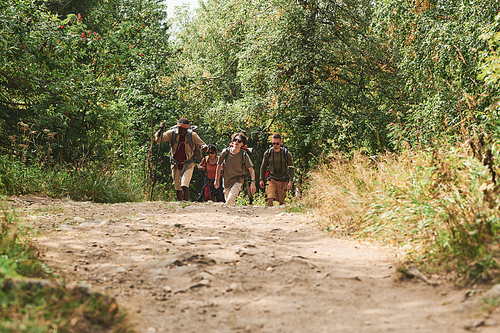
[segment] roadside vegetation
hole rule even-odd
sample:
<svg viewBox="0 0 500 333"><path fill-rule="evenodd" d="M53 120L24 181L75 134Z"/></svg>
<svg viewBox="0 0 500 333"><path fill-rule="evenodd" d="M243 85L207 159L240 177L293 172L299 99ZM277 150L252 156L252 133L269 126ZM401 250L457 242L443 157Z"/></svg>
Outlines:
<svg viewBox="0 0 500 333"><path fill-rule="evenodd" d="M457 282L465 285L477 282L500 282L500 225L498 172L500 168L499 143L477 139L458 145L443 144L432 148L416 151L407 151L396 154L389 153L373 156L355 154L348 156L339 155L332 159L325 159L319 168L311 173L310 187L304 201L317 216L324 228L336 236L375 241L397 249L402 263L415 262L428 273L449 273Z"/></svg>
<svg viewBox="0 0 500 333"><path fill-rule="evenodd" d="M64 277L55 275L47 265L42 261L40 251L30 241L29 228L22 229L15 215L5 210L3 197L0 202L2 213L0 220L1 225L0 236L0 332L111 332L122 333L133 332L126 320L126 314L113 299L98 293L91 293L84 287L69 288L65 286Z"/></svg>
<svg viewBox="0 0 500 333"><path fill-rule="evenodd" d="M78 201L91 201L103 203L132 202L145 200L147 184L138 169L114 169L114 166L106 165L87 165L81 168L67 168L61 167L47 168L35 165L25 165L18 161L12 161L0 155L0 191L5 194L13 195L30 194L37 194L57 198L68 198Z"/></svg>

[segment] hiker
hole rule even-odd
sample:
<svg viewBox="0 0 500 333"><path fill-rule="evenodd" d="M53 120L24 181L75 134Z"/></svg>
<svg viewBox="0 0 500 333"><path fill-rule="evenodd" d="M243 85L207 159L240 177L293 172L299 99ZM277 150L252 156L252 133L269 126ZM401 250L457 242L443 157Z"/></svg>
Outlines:
<svg viewBox="0 0 500 333"><path fill-rule="evenodd" d="M215 144L209 144L208 149L207 156L203 158L203 159L198 166L198 170L205 172L205 178L204 185L198 198L197 201L202 202L211 200L212 196L215 197L215 202L225 202L224 194L221 187L216 189L214 185L215 183L217 164L218 155L217 154L217 149Z"/></svg>
<svg viewBox="0 0 500 333"><path fill-rule="evenodd" d="M260 187L265 189L265 193L267 197L267 206L272 207L275 200L279 202L280 205L283 205L285 200L285 190L292 190L293 182L294 168L291 154L286 147L282 147L282 139L280 134L276 133L272 136L271 145L272 145L264 154L260 171ZM266 180L267 184L265 184L264 179Z"/></svg>
<svg viewBox="0 0 500 333"><path fill-rule="evenodd" d="M256 191L255 180L255 172L253 168L253 164L246 150L247 137L242 133L234 133L231 137L232 141L229 147L222 151L218 158L217 164L215 183L215 188L217 189L221 186L220 181L221 169L224 169L222 176L225 199L227 204L235 204L238 195L245 179L246 171L247 169L251 176L251 181L250 190L253 195Z"/></svg>
<svg viewBox="0 0 500 333"><path fill-rule="evenodd" d="M180 118L177 125L162 134L161 142L169 142L171 149L171 158L170 156L172 175L176 191L177 201L189 201L189 185L193 174L195 158L195 147L200 146L202 151L207 151L207 146L195 131L190 128L190 122L185 118ZM161 129L155 133L155 138L156 142L160 142L160 131L166 127L166 121L160 124Z"/></svg>

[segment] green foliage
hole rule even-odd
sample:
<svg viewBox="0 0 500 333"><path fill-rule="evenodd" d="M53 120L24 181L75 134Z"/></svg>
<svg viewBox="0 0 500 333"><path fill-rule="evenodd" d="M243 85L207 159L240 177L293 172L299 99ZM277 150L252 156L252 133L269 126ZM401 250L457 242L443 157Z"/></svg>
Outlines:
<svg viewBox="0 0 500 333"><path fill-rule="evenodd" d="M37 167L41 169L54 168L53 174L81 172L83 165L87 169L82 182L90 181L92 185L79 184L72 194L76 197L110 201L137 200L140 194L134 198L116 197L126 184L131 178L118 179L128 172L113 172L109 167L138 171L138 162L151 159L153 126L162 119L176 120L176 94L166 82L172 67L170 59L171 53L166 15L165 4L158 1L142 0L138 1L118 0L69 1L59 2L4 1L0 6L0 94L0 154L7 155L13 164L17 160L26 165L25 172L34 172ZM142 166L140 186L145 186L153 170L147 161ZM11 180L2 175L2 190L6 193L14 193ZM98 164L97 170L104 164L106 171L93 171L87 168ZM105 193L112 183L115 194ZM27 185L32 191L36 186L32 183Z"/></svg>
<svg viewBox="0 0 500 333"><path fill-rule="evenodd" d="M204 122L209 123L221 134L243 129L250 134L280 132L294 152L301 170L307 170L323 152L332 148L347 149L366 147L372 151L383 149L388 144L385 129L390 120L385 114L387 94L395 94L397 79L392 73L394 66L381 39L369 31L371 19L370 2L361 0L346 1L343 6L326 1L260 1L246 2L234 0L204 2L193 18L185 20L176 38L183 51L178 57L185 68L183 77L190 89L183 92L193 107L198 108Z"/></svg>
<svg viewBox="0 0 500 333"><path fill-rule="evenodd" d="M498 142L488 144L481 140L469 142L468 146L443 145L439 148L416 152L406 152L396 156L380 156L375 159L356 157L332 160L313 173L311 187L307 193L307 201L320 212L327 229L336 234L374 240L397 247L404 261L416 262L429 271L442 270L454 270L459 272L461 280L471 283L480 280L497 280L500 276L500 268L496 259L500 253L498 247L500 240L499 188L493 173L498 174L500 159Z"/></svg>
<svg viewBox="0 0 500 333"><path fill-rule="evenodd" d="M137 166L132 165L127 168L113 170L110 165L96 164L89 164L78 169L74 168L48 168L26 165L16 160L12 161L0 155L0 193L14 195L35 193L47 195L51 197L68 197L74 200L91 200L95 202L111 203L140 201L145 199L147 185Z"/></svg>
<svg viewBox="0 0 500 333"><path fill-rule="evenodd" d="M278 132L284 134L286 142L296 154L301 171L312 167L319 156L331 150L347 152L358 149L371 153L403 148L408 144L419 147L434 144L436 139L458 140L478 133L479 129L496 130L496 113L487 108L495 102L496 87L486 87L476 80L478 62L488 50L488 44L478 37L486 32L494 45L496 6L495 2L429 1L414 2L390 0L369 1L359 0L343 1L342 5L328 1L308 0L293 2L276 0L246 2L234 0L214 1L208 0L195 12L179 17L181 28L175 39L182 51L177 57L184 70L176 75L176 82L184 82L184 89L179 89L191 112L196 112L221 135L240 129L252 134ZM495 55L491 53L485 68L495 68Z"/></svg>
<svg viewBox="0 0 500 333"><path fill-rule="evenodd" d="M498 14L495 18L495 24L494 28L486 32L480 36L480 39L485 40L488 44L489 48L489 52L485 54L486 56L481 64L481 71L477 78L483 80L488 84L493 84L497 83L500 78L500 57L497 53L499 44L500 36L500 32L495 32L498 28L498 22L500 17Z"/></svg>
<svg viewBox="0 0 500 333"><path fill-rule="evenodd" d="M481 310L482 312L486 312L490 313L500 306L500 299L497 297L494 297L490 298L484 298L482 299Z"/></svg>
<svg viewBox="0 0 500 333"><path fill-rule="evenodd" d="M257 206L266 206L267 204L267 198L264 191L257 191L252 197L252 205Z"/></svg>
<svg viewBox="0 0 500 333"><path fill-rule="evenodd" d="M165 6L155 1L98 0L82 4L75 2L65 2L62 8L50 2L51 9L68 15L63 17L49 11L41 4L25 0L3 2L0 8L5 15L0 16L0 43L5 46L0 49L0 78L1 136L0 147L2 152L22 156L27 163L37 163L38 154L26 149L24 139L31 133L32 143L42 147L51 158L49 162L78 164L85 160L103 160L126 143L147 140L151 131L151 120L156 119L172 102L166 92L159 91L160 83L168 71L170 54L165 16ZM69 10L85 7L83 15ZM50 141L46 140L43 133L50 133ZM143 148L141 158L145 157Z"/></svg>
<svg viewBox="0 0 500 333"><path fill-rule="evenodd" d="M241 191L236 199L236 205L246 206L250 205L257 206L267 206L267 198L264 191L258 191L252 195L251 200L246 191ZM297 205L297 199L293 195L291 191L286 192L285 204L290 205ZM299 211L300 209L294 210Z"/></svg>
<svg viewBox="0 0 500 333"><path fill-rule="evenodd" d="M39 254L38 250L27 243L24 239L19 237L19 234L15 225L15 216L9 212L5 211L2 203L1 207L3 215L0 219L2 223L0 233L0 280L4 278L16 278L20 276L35 277L33 276L46 277L44 266L41 262L36 260L38 258Z"/></svg>
<svg viewBox="0 0 500 333"><path fill-rule="evenodd" d="M491 177L488 168L475 158L467 156L462 150L450 147L439 150L428 151L424 157L425 162L411 169L404 184L389 184L384 190L375 194L362 219L363 228L358 231L360 236L375 236L402 247L407 251L408 259L418 261L432 268L444 264L458 268L464 279L473 282L478 278L489 279L497 276L499 266L491 258L497 255L492 245L499 241L498 232L500 225L500 217L497 212L497 199L492 200L487 194L486 185ZM494 161L499 161L496 151Z"/></svg>
<svg viewBox="0 0 500 333"><path fill-rule="evenodd" d="M236 205L244 206L248 206L250 203L250 201L248 196L245 191L241 191L238 195L236 199Z"/></svg>
<svg viewBox="0 0 500 333"><path fill-rule="evenodd" d="M477 63L487 50L489 45L478 37L493 28L493 19L498 10L496 2L472 1L409 1L383 0L377 2L373 24L376 33L390 36L389 47L394 50L399 75L405 84L400 88L403 92L399 107L392 111L393 123L389 128L394 146L399 147L408 143L417 147L432 145L436 138L461 139L478 134L478 127L487 127L493 116L483 110L492 103L489 93L491 89L477 81L478 70Z"/></svg>
<svg viewBox="0 0 500 333"><path fill-rule="evenodd" d="M499 48L500 28L499 22L500 16L497 15L494 22L490 25L480 37L480 39L487 42L489 49L481 54L480 61L478 65L479 72L478 79L482 80L486 83L483 98L487 98L491 100L490 104L483 112L482 117L486 123L486 127L487 131L492 133L497 136L500 131L500 125L498 121L499 117L499 112L500 92L498 83L500 63L500 59L498 55Z"/></svg>
<svg viewBox="0 0 500 333"><path fill-rule="evenodd" d="M266 206L267 204L267 199L264 192L262 191L258 191L254 194L253 194L251 198L249 197L247 192L245 191L241 191L237 197L236 200L236 205L245 206L251 205L256 206Z"/></svg>
<svg viewBox="0 0 500 333"><path fill-rule="evenodd" d="M257 149L254 159L257 170L271 133L279 132L294 155L299 183L308 177L308 171L324 156L332 156L332 151L349 152L358 151L371 155L407 147L427 147L443 142L453 142L483 131L498 132L498 38L497 6L495 2L366 0L349 0L339 3L325 0L273 1L207 0L193 13L179 11L173 21L166 17L165 2L153 0L31 1L3 1L0 6L0 151L10 162L45 168L87 169L83 178L92 181L93 186L80 185L74 195L79 198L92 197L96 200L127 200L105 192L112 179L118 193L122 187L112 168L134 170L138 175L137 186L151 187L155 152L152 136L158 123L163 120L173 125L183 115L199 126L202 139L224 148L232 132L243 131L249 136L249 145ZM164 144L160 152L156 196L171 197L171 179L168 162L169 146ZM1 191L12 193L15 182L6 171L8 166L1 169ZM195 173L191 191L195 198L203 176ZM90 171L87 166L105 165L106 172ZM176 30L172 38L169 24L176 22Z"/></svg>

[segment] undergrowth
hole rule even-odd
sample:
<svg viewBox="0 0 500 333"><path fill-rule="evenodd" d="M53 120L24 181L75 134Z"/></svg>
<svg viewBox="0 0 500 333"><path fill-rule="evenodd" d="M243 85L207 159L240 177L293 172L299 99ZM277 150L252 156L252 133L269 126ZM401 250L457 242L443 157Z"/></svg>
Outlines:
<svg viewBox="0 0 500 333"><path fill-rule="evenodd" d="M67 168L54 166L50 167L45 166L29 165L17 160L12 160L5 156L0 156L0 193L6 195L37 194L60 198L68 197L78 201L92 201L102 203L133 202L147 199L146 191L147 187L140 173L132 169L117 169L104 165L89 165L79 168Z"/></svg>
<svg viewBox="0 0 500 333"><path fill-rule="evenodd" d="M241 191L236 199L236 205L246 206L250 205L257 206L267 206L267 197L264 191L258 191L252 195L251 199L246 191ZM298 198L294 197L291 191L286 191L285 204L288 210L290 210L290 207L297 205ZM278 201L274 201L274 206L280 205Z"/></svg>
<svg viewBox="0 0 500 333"><path fill-rule="evenodd" d="M39 251L31 245L27 237L17 229L14 215L8 213L2 209L0 239L0 332L112 332L121 333L132 332L126 320L126 313L121 310L113 299L98 293L89 293L83 288L66 288L44 263L39 258Z"/></svg>
<svg viewBox="0 0 500 333"><path fill-rule="evenodd" d="M396 247L403 256L405 261L418 263L420 268L428 272L448 271L458 273L458 282L471 283L478 281L499 281L500 263L497 258L500 253L500 204L498 197L500 190L496 177L499 171L500 155L498 143L487 143L480 138L458 147L447 146L421 151L405 151L396 155L389 154L373 157L356 154L349 157L339 156L323 162L311 175L311 184L304 201L320 216L326 229L337 235L373 240Z"/></svg>

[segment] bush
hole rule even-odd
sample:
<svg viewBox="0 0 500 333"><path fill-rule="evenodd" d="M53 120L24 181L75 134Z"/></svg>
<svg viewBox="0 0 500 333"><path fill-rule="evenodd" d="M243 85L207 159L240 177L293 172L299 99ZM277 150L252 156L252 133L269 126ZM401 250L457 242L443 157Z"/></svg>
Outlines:
<svg viewBox="0 0 500 333"><path fill-rule="evenodd" d="M406 151L396 155L388 154L371 158L357 154L350 157L337 156L334 160L326 161L312 174L311 187L306 196L307 202L324 217L322 221L327 229L338 235L348 235L358 238L374 240L397 247L404 256L404 260L416 262L429 271L455 270L464 281L474 282L479 279L497 279L500 267L496 259L499 253L498 246L500 239L500 219L498 195L500 188L496 183L495 174L499 168L500 155L496 142L489 147L481 139L459 147L445 146L418 152Z"/></svg>
<svg viewBox="0 0 500 333"><path fill-rule="evenodd" d="M110 166L98 164L90 164L79 169L71 168L65 169L61 167L50 167L30 166L17 161L12 161L4 156L0 156L0 193L7 195L36 194L59 198L68 197L74 200L89 200L102 203L132 202L146 199L147 182L143 179L142 174L138 169L134 167L112 170Z"/></svg>

